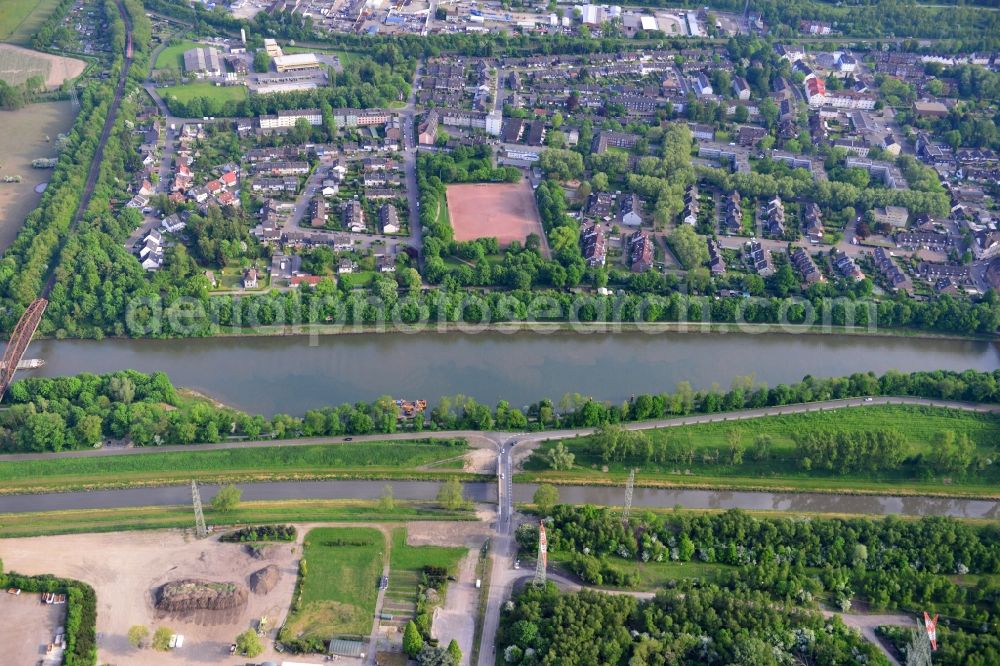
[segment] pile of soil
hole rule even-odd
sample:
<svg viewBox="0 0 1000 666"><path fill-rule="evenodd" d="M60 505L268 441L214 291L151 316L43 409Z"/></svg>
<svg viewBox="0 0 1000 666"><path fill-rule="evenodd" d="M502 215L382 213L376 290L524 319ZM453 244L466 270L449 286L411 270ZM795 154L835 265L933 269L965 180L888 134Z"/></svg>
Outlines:
<svg viewBox="0 0 1000 666"><path fill-rule="evenodd" d="M249 580L250 589L254 594L262 595L266 594L272 590L280 579L280 573L278 567L273 564L254 572L250 575Z"/></svg>
<svg viewBox="0 0 1000 666"><path fill-rule="evenodd" d="M161 611L170 612L200 610L226 610L240 607L246 604L248 597L246 587L233 583L222 583L191 579L185 579L164 584L156 591L156 608Z"/></svg>

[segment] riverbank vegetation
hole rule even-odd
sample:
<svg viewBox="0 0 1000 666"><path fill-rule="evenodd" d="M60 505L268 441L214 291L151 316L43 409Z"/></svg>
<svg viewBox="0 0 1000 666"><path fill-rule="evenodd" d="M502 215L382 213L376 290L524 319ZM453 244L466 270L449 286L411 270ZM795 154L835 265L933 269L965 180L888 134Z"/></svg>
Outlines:
<svg viewBox="0 0 1000 666"><path fill-rule="evenodd" d="M936 494L945 486L948 493L996 496L1000 473L996 460L1000 454L1000 415L912 405L869 405L857 407L748 419L630 431L616 425L606 425L590 436L547 442L525 463L524 480L566 483L622 483L631 469L638 468L637 481L642 485L673 485L896 493L901 494ZM560 456L563 451L573 456L571 466Z"/></svg>
<svg viewBox="0 0 1000 666"><path fill-rule="evenodd" d="M283 500L273 501L241 502L239 507L224 515L216 513L209 505L204 506L207 523L216 526L253 523L318 522L402 522L416 520L475 520L474 512L462 508L454 511L443 509L437 502L395 500L392 507L387 507L377 501L355 500ZM191 528L193 524L191 506L187 504L178 506L132 507L0 514L0 538L6 538L62 534L176 528Z"/></svg>
<svg viewBox="0 0 1000 666"><path fill-rule="evenodd" d="M850 518L761 518L736 510L719 513L641 513L625 522L607 509L557 505L546 519L549 551L563 554L573 572L588 584L637 585L638 579L629 575L627 564L661 562L687 563L714 568L712 582L730 590L756 590L767 594L772 603L814 607L820 600L846 613L859 598L872 610L895 610L910 614L923 610L939 613L952 630L977 636L975 650L966 654L967 663L995 663L1000 647L1000 563L1000 533L994 524L972 525L946 518L922 518L918 520ZM517 534L518 544L526 554L537 548L537 528L522 525Z"/></svg>
<svg viewBox="0 0 1000 666"><path fill-rule="evenodd" d="M425 469L433 464L458 458L468 451L464 440L424 439L236 448L217 450L170 452L145 452L141 454L91 457L75 457L13 462L0 461L0 493L80 490L84 489L153 486L197 480L202 483L226 483L255 481L394 478L401 479L436 479L461 473L461 468Z"/></svg>
<svg viewBox="0 0 1000 666"><path fill-rule="evenodd" d="M216 442L233 437L281 439L304 436L362 435L403 431L431 433L440 430L538 430L588 427L699 414L711 414L866 396L908 396L989 404L1000 401L1000 372L950 371L875 374L858 372L846 378L806 378L799 382L771 387L738 377L727 392L716 387L697 392L686 382L679 383L673 393L640 394L619 405L569 393L556 404L544 398L522 411L502 399L494 408L462 395L441 397L433 407L404 419L396 402L387 395L372 402L309 410L302 417L279 414L269 419L230 409L207 400L180 396L164 373L145 374L130 370L102 375L88 374L55 378L30 377L14 383L6 396L12 407L0 413L0 450L7 452L46 451L89 448L107 438L126 440L138 446Z"/></svg>

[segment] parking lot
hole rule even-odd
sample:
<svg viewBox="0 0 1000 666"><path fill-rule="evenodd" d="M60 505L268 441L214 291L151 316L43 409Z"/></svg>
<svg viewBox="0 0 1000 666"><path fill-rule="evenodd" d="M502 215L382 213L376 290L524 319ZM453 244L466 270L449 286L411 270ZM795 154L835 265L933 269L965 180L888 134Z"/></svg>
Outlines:
<svg viewBox="0 0 1000 666"><path fill-rule="evenodd" d="M62 663L62 650L55 652L52 659L45 660L47 646L55 637L57 631L64 623L66 604L54 605L41 603L39 594L23 592L19 595L7 594L5 589L0 595L0 617L4 618L0 625L0 643L3 647L2 663L14 665L57 664Z"/></svg>

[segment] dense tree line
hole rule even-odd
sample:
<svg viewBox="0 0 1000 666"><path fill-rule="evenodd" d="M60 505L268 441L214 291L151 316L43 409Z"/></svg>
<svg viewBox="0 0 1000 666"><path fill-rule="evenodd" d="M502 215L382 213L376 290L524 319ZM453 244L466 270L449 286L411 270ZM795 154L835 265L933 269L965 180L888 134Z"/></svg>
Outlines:
<svg viewBox="0 0 1000 666"><path fill-rule="evenodd" d="M52 451L90 447L109 437L130 439L139 446L217 442L232 434L248 438L389 433L407 429L417 432L461 429L484 430L541 430L549 428L590 427L675 416L871 395L912 396L990 403L1000 401L1000 372L890 372L881 377L863 372L844 378L820 379L810 377L791 385L748 387L741 384L724 393L716 389L695 392L687 382L680 383L674 393L644 394L618 405L577 395L565 395L558 408L550 399L539 400L523 412L502 400L493 408L464 395L444 396L428 411L407 422L400 422L398 408L391 397L383 396L370 403L361 402L307 411L302 418L279 413L269 419L198 401L182 400L164 373L147 374L128 371L104 375L85 374L59 378L30 378L13 383L7 396L12 406L0 413L0 448L4 451ZM608 453L608 460L647 459L661 455L641 434L622 434ZM960 461L971 462L969 443L954 439L936 443L941 456L929 462L949 471L961 471Z"/></svg>
<svg viewBox="0 0 1000 666"><path fill-rule="evenodd" d="M837 620L826 622L819 613L774 606L766 595L758 592L685 582L647 601L586 591L574 594L560 594L552 583L544 588L527 585L503 610L497 638L499 656L505 663L567 665L601 664L637 666L671 664L765 664L796 663L820 665L850 663L886 664L884 656Z"/></svg>
<svg viewBox="0 0 1000 666"><path fill-rule="evenodd" d="M956 641L966 646L968 663L990 663L997 643L981 637L995 635L1000 625L1000 585L986 577L970 587L952 581L951 576L971 573L994 574L1000 571L1000 533L994 525L976 526L945 518L897 519L820 519L758 518L737 510L711 514L681 513L662 515L647 513L624 522L607 509L558 505L549 512L547 531L549 550L574 554L574 565L582 556L612 570L616 561L696 561L729 565L715 580L730 589L762 590L781 603L813 604L817 595L825 595L846 610L855 596L863 597L873 608L912 612L932 607L944 617L942 625L951 625ZM519 546L529 553L537 544L537 529L524 525L516 534ZM587 570L574 570L587 580L586 576Z"/></svg>

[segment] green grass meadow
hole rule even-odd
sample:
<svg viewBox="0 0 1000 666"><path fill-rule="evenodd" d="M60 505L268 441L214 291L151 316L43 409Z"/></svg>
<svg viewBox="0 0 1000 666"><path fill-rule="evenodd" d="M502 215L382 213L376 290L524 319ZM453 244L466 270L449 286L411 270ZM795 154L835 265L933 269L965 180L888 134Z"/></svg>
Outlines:
<svg viewBox="0 0 1000 666"><path fill-rule="evenodd" d="M22 492L34 490L59 490L150 485L190 481L240 481L287 478L374 477L399 475L412 476L417 467L462 455L466 450L465 445L452 445L433 440L391 440L383 441L236 448L198 451L196 444L188 451L59 458L12 462L0 460L0 492ZM449 473L445 467L438 475Z"/></svg>
<svg viewBox="0 0 1000 666"><path fill-rule="evenodd" d="M793 436L813 431L897 429L906 438L909 455L930 453L937 434L947 430L967 434L983 455L995 458L1000 437L1000 416L940 408L894 405L874 405L861 408L851 408L666 428L645 431L655 444L666 440L690 439L695 451L693 463L605 463L598 452L591 449L591 437L568 438L562 442L576 455L574 470L556 472L549 469L542 456L555 442L546 443L525 463L525 472L517 480L546 480L564 483L618 483L623 481L632 467L637 467L640 483L648 485L706 487L710 486L815 491L921 493L957 495L995 496L999 492L1000 466L994 465L981 472L970 472L964 477L918 478L912 466L904 465L898 469L870 473L840 474L823 470L804 471L798 461ZM743 465L725 463L732 431L739 431L742 445L746 450ZM754 439L760 435L769 435L773 442L768 460L754 461L751 455ZM720 462L704 462L703 455L711 456L718 451Z"/></svg>
<svg viewBox="0 0 1000 666"><path fill-rule="evenodd" d="M187 51L204 45L193 41L183 41L179 43L165 47L159 54L156 59L154 68L159 69L164 69L173 67L183 72L183 54Z"/></svg>
<svg viewBox="0 0 1000 666"><path fill-rule="evenodd" d="M196 82L161 88L157 91L164 98L176 97L181 102L186 103L196 98L206 98L219 101L223 103L229 101L243 101L247 95L246 87L241 85L225 86L218 86L209 82Z"/></svg>
<svg viewBox="0 0 1000 666"><path fill-rule="evenodd" d="M300 580L301 597L286 623L285 631L294 636L317 637L328 640L331 636L367 636L371 630L376 604L379 578L382 572L386 546L383 534L377 529L359 527L355 528L315 528L305 536L303 556L307 563L307 572Z"/></svg>
<svg viewBox="0 0 1000 666"><path fill-rule="evenodd" d="M60 0L0 0L0 40L22 45L27 45L41 26L58 5Z"/></svg>

